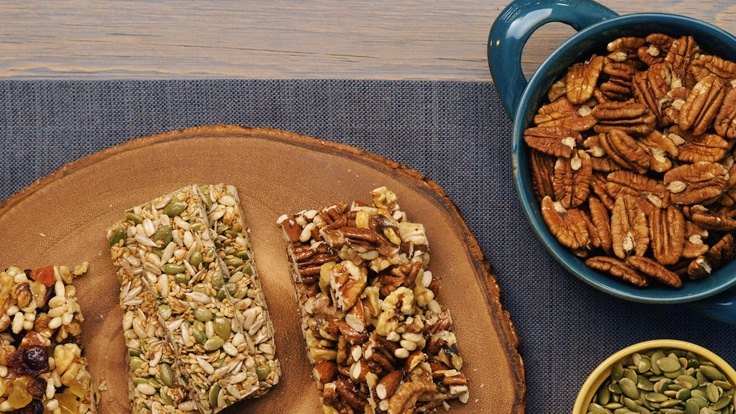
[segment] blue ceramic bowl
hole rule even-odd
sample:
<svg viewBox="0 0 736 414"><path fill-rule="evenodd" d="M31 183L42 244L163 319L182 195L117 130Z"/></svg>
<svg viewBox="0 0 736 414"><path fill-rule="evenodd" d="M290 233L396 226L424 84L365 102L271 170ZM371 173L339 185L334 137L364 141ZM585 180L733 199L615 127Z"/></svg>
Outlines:
<svg viewBox="0 0 736 414"><path fill-rule="evenodd" d="M612 39L623 36L645 36L654 32L662 32L673 36L692 35L703 49L730 60L736 60L736 37L714 26L695 19L671 14L651 13L620 16L612 10L590 0L518 0L511 3L499 16L491 28L488 46L488 61L493 80L505 108L513 121L512 154L513 178L522 207L532 227L551 255L570 272L593 287L623 299L648 303L679 303L703 301L704 312L726 321L736 322L736 289L726 290L736 285L736 261L717 271L711 277L697 282L687 281L681 289L652 286L641 289L588 268L584 262L558 243L545 224L532 188L529 165L529 151L523 141L523 131L529 126L548 89L573 63L583 61L595 53L606 54L605 47ZM574 28L577 32L557 48L539 67L529 81L524 76L521 63L522 51L530 36L540 27L551 22L561 22Z"/></svg>

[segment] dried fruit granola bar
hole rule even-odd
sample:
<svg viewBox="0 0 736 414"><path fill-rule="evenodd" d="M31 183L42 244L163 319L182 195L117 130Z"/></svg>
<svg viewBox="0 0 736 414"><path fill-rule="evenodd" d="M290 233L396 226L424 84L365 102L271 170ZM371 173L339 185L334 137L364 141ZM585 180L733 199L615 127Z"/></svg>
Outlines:
<svg viewBox="0 0 736 414"><path fill-rule="evenodd" d="M79 339L84 318L76 298L76 289L72 283L74 278L86 274L87 262L71 270L65 266L48 266L31 270L24 270L13 266L0 273L0 378L0 412L47 413L59 414L64 413L96 413L96 406L91 378Z"/></svg>
<svg viewBox="0 0 736 414"><path fill-rule="evenodd" d="M341 203L314 210L304 210L291 216L281 216L278 220L287 241L288 254L293 267L292 277L300 307L307 350L325 413L415 413L431 411L438 407L449 408L448 400L457 398L465 404L469 395L450 315L434 298L439 284L428 269L429 248L423 225L409 221L397 202L396 195L384 186L372 191L372 205L356 202L351 204Z"/></svg>
<svg viewBox="0 0 736 414"><path fill-rule="evenodd" d="M275 354L272 326L255 274L237 194L234 188L220 185L201 187L191 185L126 211L126 220L115 224L108 231L112 257L121 283L121 304L124 308L131 292L147 291L151 296L142 298L147 307L151 307L165 332L164 336L150 335L167 343L173 348L175 363L170 365L172 377L192 392L191 398L200 412L216 413L238 401L263 395L279 380L280 370ZM131 399L144 401L149 406L159 403L169 404L157 389L134 384L131 388ZM147 324L140 329L147 331L156 331L152 321L142 318L134 319ZM140 380L132 374L131 381ZM157 391L146 397L146 392Z"/></svg>

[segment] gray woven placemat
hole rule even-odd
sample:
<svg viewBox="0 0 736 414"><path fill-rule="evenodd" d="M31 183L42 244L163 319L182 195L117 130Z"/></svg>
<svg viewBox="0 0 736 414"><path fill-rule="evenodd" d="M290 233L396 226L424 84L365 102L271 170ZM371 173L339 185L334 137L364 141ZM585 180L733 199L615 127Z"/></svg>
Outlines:
<svg viewBox="0 0 736 414"><path fill-rule="evenodd" d="M358 147L410 166L441 185L460 210L494 268L502 291L502 300L517 328L526 369L528 413L569 413L577 390L589 372L608 355L631 343L654 338L675 338L696 342L711 349L736 365L735 326L713 321L684 306L656 306L626 302L598 292L569 275L543 251L521 214L511 182L510 139L511 124L491 83L400 81L273 81L219 80L205 81L0 81L0 201L68 162L102 149L139 137L192 126L219 123L278 128Z"/></svg>

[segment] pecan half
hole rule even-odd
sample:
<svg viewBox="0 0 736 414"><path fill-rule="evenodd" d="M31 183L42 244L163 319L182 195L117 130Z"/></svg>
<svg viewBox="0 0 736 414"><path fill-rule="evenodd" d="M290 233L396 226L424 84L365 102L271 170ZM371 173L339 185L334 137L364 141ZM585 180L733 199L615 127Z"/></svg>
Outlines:
<svg viewBox="0 0 736 414"><path fill-rule="evenodd" d="M563 127L534 127L528 128L524 131L524 141L529 147L544 153L558 157L562 157L569 158L578 143L582 143L582 137L580 133L569 128Z"/></svg>
<svg viewBox="0 0 736 414"><path fill-rule="evenodd" d="M650 67L663 61L674 40L671 36L660 33L652 33L645 37L647 44L643 45L637 49L637 54L638 58Z"/></svg>
<svg viewBox="0 0 736 414"><path fill-rule="evenodd" d="M626 259L626 263L632 267L638 270L642 273L655 279L662 283L671 287L678 288L682 287L682 281L679 276L658 262L647 257L637 256L631 256Z"/></svg>
<svg viewBox="0 0 736 414"><path fill-rule="evenodd" d="M551 197L547 196L541 201L541 210L543 218L552 233L561 244L572 249L579 249L587 245L589 241L589 236L583 212L577 209L565 209L560 203L553 201Z"/></svg>
<svg viewBox="0 0 736 414"><path fill-rule="evenodd" d="M674 40L671 45L665 58L665 61L670 63L673 69L673 73L678 80L672 82L678 82L681 86L692 87L696 81L689 72L690 63L700 51L700 47L692 36L683 36Z"/></svg>
<svg viewBox="0 0 736 414"><path fill-rule="evenodd" d="M614 199L620 198L626 195L634 196L638 199L645 201L653 207L659 208L666 204L665 199L667 193L665 185L661 182L645 175L635 173L631 171L621 170L608 174L606 184L606 192ZM651 212L651 207L642 206L647 212Z"/></svg>
<svg viewBox="0 0 736 414"><path fill-rule="evenodd" d="M618 258L623 259L631 255L643 255L646 251L649 245L649 230L646 216L635 197L627 195L616 199L611 215L611 224L612 246L613 252Z"/></svg>
<svg viewBox="0 0 736 414"><path fill-rule="evenodd" d="M632 81L633 91L634 95L638 101L646 104L650 111L655 114L662 124L663 117L660 103L669 91L672 78L671 67L668 63L656 63L645 71L637 72L634 76Z"/></svg>
<svg viewBox="0 0 736 414"><path fill-rule="evenodd" d="M639 143L644 146L650 156L650 170L660 173L664 172L672 168L673 164L672 159L679 155L679 148L670 137L663 134L659 130L656 130L639 140Z"/></svg>
<svg viewBox="0 0 736 414"><path fill-rule="evenodd" d="M628 134L645 135L651 132L656 125L657 117L650 111L646 105L632 100L622 102L612 101L598 104L593 109L592 114L597 120L594 130L599 133L604 132L608 132L614 129L622 130Z"/></svg>
<svg viewBox="0 0 736 414"><path fill-rule="evenodd" d="M660 111L661 117L660 124L664 126L676 124L680 116L680 111L686 100L690 91L684 87L673 87L660 101Z"/></svg>
<svg viewBox="0 0 736 414"><path fill-rule="evenodd" d="M651 161L650 156L645 147L641 145L638 141L624 131L617 129L613 129L606 133L601 133L598 137L600 145L606 152L608 156L623 168L628 169L643 174L648 170Z"/></svg>
<svg viewBox="0 0 736 414"><path fill-rule="evenodd" d="M736 88L730 88L726 94L714 121L714 130L720 135L729 139L733 139L736 138Z"/></svg>
<svg viewBox="0 0 736 414"><path fill-rule="evenodd" d="M615 197L613 197L608 193L607 186L607 180L605 176L599 173L594 173L591 179L591 188L594 194L598 197L601 202L608 210L612 210L615 202Z"/></svg>
<svg viewBox="0 0 736 414"><path fill-rule="evenodd" d="M589 258L585 261L586 265L594 269L605 272L613 276L617 277L634 285L640 287L644 287L648 285L647 279L637 271L622 261L613 257L605 256L597 256Z"/></svg>
<svg viewBox="0 0 736 414"><path fill-rule="evenodd" d="M714 75L709 75L701 80L693 87L688 96L680 111L678 122L679 127L684 130L691 128L694 135L700 135L706 132L715 118L722 102L725 96L726 88L723 80Z"/></svg>
<svg viewBox="0 0 736 414"><path fill-rule="evenodd" d="M678 125L673 125L669 130L667 137L678 142L678 151L675 157L677 160L689 163L704 161L715 162L723 160L726 156L732 145L719 135L710 133L705 133L698 136L687 130L682 130Z"/></svg>
<svg viewBox="0 0 736 414"><path fill-rule="evenodd" d="M708 231L689 220L686 220L685 225L685 241L682 254L682 258L692 259L705 254L709 250L710 246L703 241L708 237Z"/></svg>
<svg viewBox="0 0 736 414"><path fill-rule="evenodd" d="M717 211L708 209L703 206L697 205L687 210L687 212L691 221L704 229L718 231L731 231L736 230L736 210L730 209Z"/></svg>
<svg viewBox="0 0 736 414"><path fill-rule="evenodd" d="M691 61L690 69L697 82L712 74L727 82L736 79L736 62L724 59L718 56L706 54L699 54Z"/></svg>
<svg viewBox="0 0 736 414"><path fill-rule="evenodd" d="M590 182L592 174L592 166L589 155L583 150L577 150L570 159L562 158L558 158L555 164L554 170L553 187L555 198L565 209L577 207L584 203L587 199L590 191Z"/></svg>
<svg viewBox="0 0 736 414"><path fill-rule="evenodd" d="M619 37L608 43L606 48L609 53L608 58L617 62L623 62L638 58L638 50L645 44L646 40L643 37L627 36L625 37Z"/></svg>
<svg viewBox="0 0 736 414"><path fill-rule="evenodd" d="M688 277L692 280L699 280L707 277L711 275L713 269L709 261L703 256L700 256L690 262L687 268L687 273Z"/></svg>
<svg viewBox="0 0 736 414"><path fill-rule="evenodd" d="M602 248L606 253L611 254L612 240L610 225L610 219L608 210L604 204L595 196L591 196L588 201L588 205L590 214L591 221L594 227L594 230L589 230L590 236L593 241L594 246Z"/></svg>
<svg viewBox="0 0 736 414"><path fill-rule="evenodd" d="M736 258L736 243L732 234L731 233L727 233L711 247L705 255L711 264L714 270L716 270L722 267L729 262Z"/></svg>
<svg viewBox="0 0 736 414"><path fill-rule="evenodd" d="M632 97L632 80L637 70L630 62L613 62L609 61L604 64L603 69L603 73L608 75L608 80L601 83L599 87L602 93L609 99L619 101L626 101Z"/></svg>
<svg viewBox="0 0 736 414"><path fill-rule="evenodd" d="M707 202L720 195L724 190L726 185L728 172L725 167L718 163L706 162L698 162L693 164L686 164L671 169L664 174L664 183L671 194L671 201L676 204L695 204Z"/></svg>
<svg viewBox="0 0 736 414"><path fill-rule="evenodd" d="M654 258L662 265L672 265L678 262L683 252L685 240L685 218L681 211L675 206L670 206L665 209L655 209L649 220L650 238Z"/></svg>
<svg viewBox="0 0 736 414"><path fill-rule="evenodd" d="M418 379L413 381L402 383L399 388L390 399L388 413L405 413L410 412L421 395L427 392L433 392L436 388L435 382L431 381L431 375L429 379Z"/></svg>
<svg viewBox="0 0 736 414"><path fill-rule="evenodd" d="M550 127L559 126L568 128L580 132L586 131L594 126L596 122L595 118L587 111L578 111L565 96L555 101L541 107L535 116L533 122L538 126Z"/></svg>
<svg viewBox="0 0 736 414"><path fill-rule="evenodd" d="M566 95L572 104L582 104L591 98L598 82L598 78L603 68L605 58L601 56L594 56L587 62L577 63L572 65L568 70L566 77Z"/></svg>
<svg viewBox="0 0 736 414"><path fill-rule="evenodd" d="M554 196L553 183L554 167L556 158L552 156L536 150L531 150L530 164L532 184L537 201L540 202L546 196Z"/></svg>

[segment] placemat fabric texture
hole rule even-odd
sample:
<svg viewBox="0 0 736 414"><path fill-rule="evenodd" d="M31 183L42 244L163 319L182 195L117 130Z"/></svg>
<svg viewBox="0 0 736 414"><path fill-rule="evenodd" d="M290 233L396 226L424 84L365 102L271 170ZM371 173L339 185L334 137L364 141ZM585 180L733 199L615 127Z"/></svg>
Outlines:
<svg viewBox="0 0 736 414"><path fill-rule="evenodd" d="M409 166L439 184L454 201L495 270L505 309L509 311L518 333L526 371L528 413L565 413L571 410L575 395L590 371L611 353L638 341L660 338L674 338L695 342L718 353L732 364L736 364L736 326L714 321L683 305L650 305L627 302L599 292L570 275L546 253L522 215L512 182L510 152L511 123L491 82L415 81L247 80L173 81L0 81L0 200L5 200L20 189L69 162L102 149L148 135L200 125L221 124L277 128L358 147Z"/></svg>

